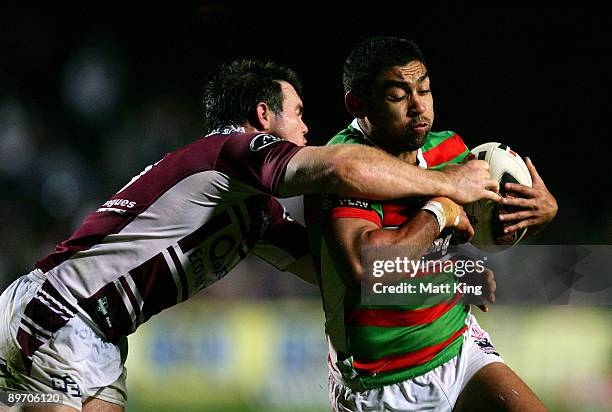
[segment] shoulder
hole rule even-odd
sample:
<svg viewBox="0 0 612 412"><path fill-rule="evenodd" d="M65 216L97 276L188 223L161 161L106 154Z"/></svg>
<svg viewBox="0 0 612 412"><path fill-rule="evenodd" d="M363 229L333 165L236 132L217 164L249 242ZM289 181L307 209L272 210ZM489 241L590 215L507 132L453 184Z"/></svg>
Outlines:
<svg viewBox="0 0 612 412"><path fill-rule="evenodd" d="M347 127L339 132L328 141L327 145L342 144L361 144L370 145L370 143L364 138L362 133L351 126Z"/></svg>
<svg viewBox="0 0 612 412"><path fill-rule="evenodd" d="M430 132L427 137L422 149L423 156L427 162L428 168L442 167L450 163L457 163L463 160L469 152L468 148L461 137L456 133L452 131L443 131L439 132Z"/></svg>

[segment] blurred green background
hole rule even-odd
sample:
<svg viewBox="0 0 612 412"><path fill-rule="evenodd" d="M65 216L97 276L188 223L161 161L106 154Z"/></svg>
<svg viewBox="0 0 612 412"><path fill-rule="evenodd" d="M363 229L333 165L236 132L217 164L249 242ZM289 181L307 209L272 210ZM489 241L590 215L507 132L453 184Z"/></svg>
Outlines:
<svg viewBox="0 0 612 412"><path fill-rule="evenodd" d="M128 411L298 411L319 412L328 411L327 392L326 346L323 333L323 316L318 299L263 300L243 301L216 299L189 302L166 311L141 328L130 340L130 354L127 362L129 398ZM612 311L607 307L553 306L492 306L488 313L476 312L479 322L490 332L494 344L509 366L514 369L543 400L551 411L608 411L612 409L612 328Z"/></svg>

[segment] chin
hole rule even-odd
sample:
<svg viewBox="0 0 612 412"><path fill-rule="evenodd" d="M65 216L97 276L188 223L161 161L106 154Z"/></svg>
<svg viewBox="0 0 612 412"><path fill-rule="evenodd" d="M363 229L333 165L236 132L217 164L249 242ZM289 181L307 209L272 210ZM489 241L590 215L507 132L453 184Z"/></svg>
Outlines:
<svg viewBox="0 0 612 412"><path fill-rule="evenodd" d="M429 132L428 130L426 133L415 135L406 136L403 140L407 143L404 146L406 150L411 151L415 151L419 149L424 145L426 138L426 137Z"/></svg>

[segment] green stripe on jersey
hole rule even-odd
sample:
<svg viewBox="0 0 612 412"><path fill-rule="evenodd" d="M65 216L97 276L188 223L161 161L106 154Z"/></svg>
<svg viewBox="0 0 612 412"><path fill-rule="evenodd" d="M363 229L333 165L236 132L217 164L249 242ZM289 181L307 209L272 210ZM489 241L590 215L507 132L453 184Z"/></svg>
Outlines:
<svg viewBox="0 0 612 412"><path fill-rule="evenodd" d="M455 135L455 133L451 131L443 131L439 132L429 132L427 136L424 144L422 148L423 152L430 150L440 144L447 139Z"/></svg>
<svg viewBox="0 0 612 412"><path fill-rule="evenodd" d="M381 372L365 377L359 379L360 386L365 390L377 388L411 379L424 374L432 370L454 358L460 352L463 341L463 335L461 335L442 350L431 360L423 364L397 371L385 372Z"/></svg>
<svg viewBox="0 0 612 412"><path fill-rule="evenodd" d="M443 342L451 337L455 332L463 327L465 323L466 310L463 305L455 305L447 312L430 324L402 327L347 326L347 336L351 352L356 358L374 360L389 356L411 352Z"/></svg>

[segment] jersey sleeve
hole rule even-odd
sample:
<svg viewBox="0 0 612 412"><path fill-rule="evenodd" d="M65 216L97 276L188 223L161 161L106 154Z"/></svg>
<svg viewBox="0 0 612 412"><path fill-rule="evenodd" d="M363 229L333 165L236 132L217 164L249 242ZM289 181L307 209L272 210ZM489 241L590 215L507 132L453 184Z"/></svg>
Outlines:
<svg viewBox="0 0 612 412"><path fill-rule="evenodd" d="M265 208L268 221L262 236L255 244L252 253L268 262L280 270L286 270L287 266L309 253L309 248L306 229L298 222L292 219L289 214L279 202L273 198L269 198Z"/></svg>
<svg viewBox="0 0 612 412"><path fill-rule="evenodd" d="M383 212L380 204L367 199L339 197L332 195L324 195L322 203L322 209L324 218L328 220L333 220L341 218L355 218L364 219L372 222L382 229Z"/></svg>
<svg viewBox="0 0 612 412"><path fill-rule="evenodd" d="M303 148L290 142L275 136L263 133L237 133L228 138L220 152L215 169L224 172L262 192L273 196L277 194L278 182L285 173L287 165L292 157Z"/></svg>

